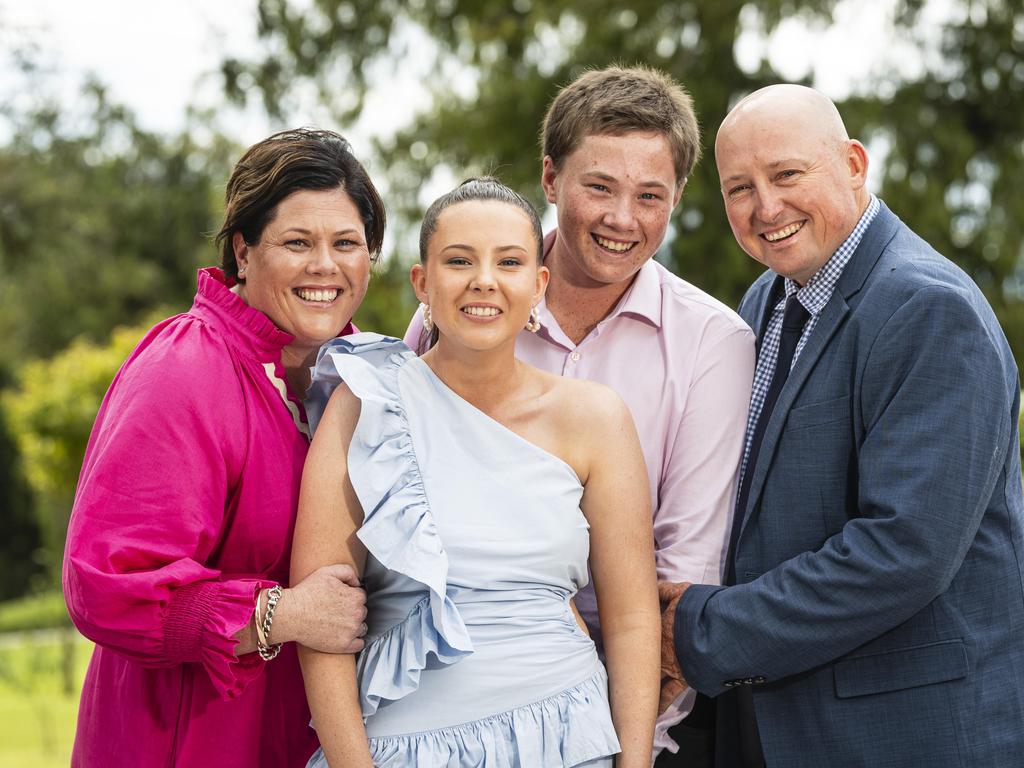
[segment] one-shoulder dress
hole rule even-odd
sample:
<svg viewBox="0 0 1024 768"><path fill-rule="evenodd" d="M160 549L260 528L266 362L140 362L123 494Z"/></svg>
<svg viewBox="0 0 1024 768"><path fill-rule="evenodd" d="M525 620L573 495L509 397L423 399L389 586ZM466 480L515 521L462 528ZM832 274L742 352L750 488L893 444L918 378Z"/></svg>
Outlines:
<svg viewBox="0 0 1024 768"><path fill-rule="evenodd" d="M619 746L611 719L605 670L589 637L577 626L569 599L588 581L589 526L579 507L583 489L572 467L498 423L453 392L402 341L365 332L332 341L320 351L306 411L315 429L332 390L343 380L362 403L348 455L350 477L365 516L357 535L368 551L364 574L368 605L368 634L357 664L360 702L375 767L540 768L559 766L610 766ZM309 768L327 766L322 751L310 759Z"/></svg>

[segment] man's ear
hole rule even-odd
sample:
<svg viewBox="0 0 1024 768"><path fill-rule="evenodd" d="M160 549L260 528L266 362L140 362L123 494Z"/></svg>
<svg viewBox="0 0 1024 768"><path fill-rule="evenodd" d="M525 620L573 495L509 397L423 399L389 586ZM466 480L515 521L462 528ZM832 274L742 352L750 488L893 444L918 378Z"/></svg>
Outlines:
<svg viewBox="0 0 1024 768"><path fill-rule="evenodd" d="M869 160L865 147L858 140L849 140L846 150L846 160L852 183L852 189L860 189L866 186Z"/></svg>
<svg viewBox="0 0 1024 768"><path fill-rule="evenodd" d="M546 155L543 159L541 184L548 202L554 204L556 203L556 197L555 182L558 174L558 170L553 160L550 156Z"/></svg>
<svg viewBox="0 0 1024 768"><path fill-rule="evenodd" d="M677 186L675 192L672 204L673 211L677 207L680 201L688 179L684 178Z"/></svg>

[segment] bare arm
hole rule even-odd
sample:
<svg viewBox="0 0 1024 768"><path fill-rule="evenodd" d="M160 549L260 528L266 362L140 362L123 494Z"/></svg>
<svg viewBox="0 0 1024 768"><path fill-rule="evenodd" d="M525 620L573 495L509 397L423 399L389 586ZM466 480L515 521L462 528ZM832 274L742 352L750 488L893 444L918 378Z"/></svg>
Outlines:
<svg viewBox="0 0 1024 768"><path fill-rule="evenodd" d="M622 751L616 764L622 768L650 765L660 679L660 628L649 492L643 457L632 419L623 401L606 389L588 406L591 425L586 443L591 446L582 508L590 524L591 547L590 564L593 575L609 675L609 689L612 714ZM603 418L593 419L595 413L601 413Z"/></svg>
<svg viewBox="0 0 1024 768"><path fill-rule="evenodd" d="M363 519L363 512L349 479L347 461L348 447L358 419L360 403L346 385L340 385L332 395L315 435L304 469L291 563L291 579L298 583L327 564L347 564L361 574L367 554L355 534ZM299 655L309 703L316 729L329 764L354 768L372 768L360 707L354 657L350 654L325 653L299 645Z"/></svg>

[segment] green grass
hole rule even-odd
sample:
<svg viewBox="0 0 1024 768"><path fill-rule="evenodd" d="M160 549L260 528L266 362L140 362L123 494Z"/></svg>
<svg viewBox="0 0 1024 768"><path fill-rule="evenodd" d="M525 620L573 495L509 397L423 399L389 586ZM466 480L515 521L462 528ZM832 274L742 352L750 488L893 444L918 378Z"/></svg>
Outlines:
<svg viewBox="0 0 1024 768"><path fill-rule="evenodd" d="M69 765L81 685L91 651L91 644L74 633L71 645L74 660L70 694L64 691L62 675L63 644L59 633L36 633L32 635L0 635L0 766L7 768L63 768Z"/></svg>
<svg viewBox="0 0 1024 768"><path fill-rule="evenodd" d="M28 596L16 600L0 603L0 633L66 627L70 627L70 621L60 589Z"/></svg>

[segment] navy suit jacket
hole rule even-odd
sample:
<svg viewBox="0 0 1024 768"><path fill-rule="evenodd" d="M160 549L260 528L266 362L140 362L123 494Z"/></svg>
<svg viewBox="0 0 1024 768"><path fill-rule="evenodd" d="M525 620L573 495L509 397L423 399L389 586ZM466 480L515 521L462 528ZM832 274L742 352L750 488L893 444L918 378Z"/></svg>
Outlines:
<svg viewBox="0 0 1024 768"><path fill-rule="evenodd" d="M698 690L713 697L736 685L750 685L768 768L1015 766L1024 765L1024 509L1018 441L1019 379L1008 344L985 298L968 276L915 235L883 204L841 277L786 382L767 427L756 468L735 554L737 586L694 585L682 596L675 618L676 650L686 679ZM769 271L751 287L739 311L761 337L768 303L781 278Z"/></svg>

